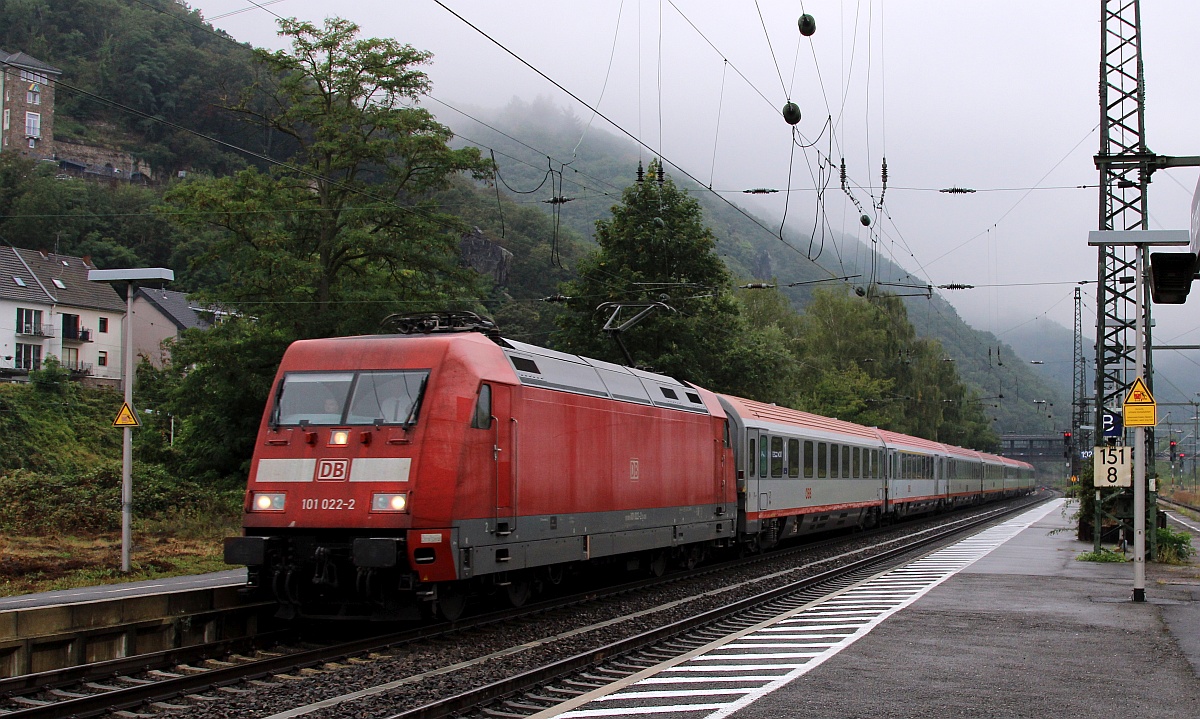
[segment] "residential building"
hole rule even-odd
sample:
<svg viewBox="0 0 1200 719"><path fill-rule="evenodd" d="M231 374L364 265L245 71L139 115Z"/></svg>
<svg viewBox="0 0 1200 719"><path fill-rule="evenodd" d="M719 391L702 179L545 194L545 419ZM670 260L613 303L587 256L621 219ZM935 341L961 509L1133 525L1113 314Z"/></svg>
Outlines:
<svg viewBox="0 0 1200 719"><path fill-rule="evenodd" d="M56 156L53 134L54 104L54 81L62 74L61 70L22 52L10 53L0 49L0 149L19 152L36 158L51 159Z"/></svg>
<svg viewBox="0 0 1200 719"><path fill-rule="evenodd" d="M88 281L88 271L96 268L85 259L5 246L0 248L0 379L23 381L31 370L40 369L45 359L52 355L76 377L92 386L119 386L122 372L122 333L126 304L111 284Z"/></svg>
<svg viewBox="0 0 1200 719"><path fill-rule="evenodd" d="M211 326L217 313L190 301L185 293L162 289L138 288L134 296L133 309L134 352L136 356L146 358L154 365L160 367L170 358L169 349L164 346L164 341L177 339L184 329L205 329Z"/></svg>

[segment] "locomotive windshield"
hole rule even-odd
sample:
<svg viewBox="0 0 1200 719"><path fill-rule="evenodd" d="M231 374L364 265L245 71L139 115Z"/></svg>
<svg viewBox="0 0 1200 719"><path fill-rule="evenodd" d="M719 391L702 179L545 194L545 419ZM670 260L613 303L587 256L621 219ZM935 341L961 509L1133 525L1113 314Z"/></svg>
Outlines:
<svg viewBox="0 0 1200 719"><path fill-rule="evenodd" d="M273 425L313 424L318 425L394 424L405 425L415 424L429 370L413 371L313 372L285 374L272 413Z"/></svg>

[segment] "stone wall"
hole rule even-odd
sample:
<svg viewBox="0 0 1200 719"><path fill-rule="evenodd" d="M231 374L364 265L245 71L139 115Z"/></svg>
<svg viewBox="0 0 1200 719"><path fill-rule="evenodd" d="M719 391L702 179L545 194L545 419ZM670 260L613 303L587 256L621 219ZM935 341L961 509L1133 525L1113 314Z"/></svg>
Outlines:
<svg viewBox="0 0 1200 719"><path fill-rule="evenodd" d="M77 162L88 166L88 171L102 171L108 167L119 171L118 176L127 179L136 171L150 178L150 168L148 164L140 162L128 153L115 149L81 144L59 140L55 143L56 159Z"/></svg>

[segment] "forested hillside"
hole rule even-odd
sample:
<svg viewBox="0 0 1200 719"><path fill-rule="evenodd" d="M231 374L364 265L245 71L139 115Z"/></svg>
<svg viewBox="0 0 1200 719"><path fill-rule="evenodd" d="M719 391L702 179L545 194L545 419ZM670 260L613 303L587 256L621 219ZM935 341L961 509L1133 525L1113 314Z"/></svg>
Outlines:
<svg viewBox="0 0 1200 719"><path fill-rule="evenodd" d="M622 189L635 181L638 164L651 161L634 144L560 108L543 97L530 102L514 99L504 109L492 110L441 105L444 118L459 134L456 142L494 149L503 189L558 217L562 226L575 230L580 237L592 238L597 221L606 218ZM1045 433L1068 425L1057 418L1048 418L1047 405L1061 407L1064 420L1071 400L1069 369L1066 383L1056 375L1033 371L1028 361L994 335L971 328L935 289L930 297L906 288L902 300L919 336L940 341L945 356L980 399L993 426L1006 433ZM830 267L838 276L858 274L869 276L871 251L854 238L798 234L785 229L782 240L774 234L779 220L764 218L742 207L746 214L668 168L675 182L697 199L716 238L716 247L738 284L750 281L776 281L797 310L808 306L819 283L783 288L783 284L828 279ZM925 285L886 257L879 256L876 277L884 283ZM547 204L555 196L573 198L563 205ZM864 279L856 278L849 285L862 290ZM1071 352L1069 333L1061 351ZM808 259L809 249L820 265Z"/></svg>
<svg viewBox="0 0 1200 719"><path fill-rule="evenodd" d="M100 267L158 265L175 268L178 288L230 310L230 319L207 332L185 332L168 368L140 370L138 396L182 419L173 445L143 440L140 457L192 478L242 478L269 383L285 346L296 339L376 331L389 314L463 308L493 315L511 337L625 361L596 325L600 301L659 300L677 315L655 317L629 336L635 360L721 390L959 444L991 449L999 432L1047 432L1047 419L1029 398L1069 403L996 338L970 329L941 297L892 297L886 282L915 283L903 269L879 257L876 279L788 287L784 284L866 273L872 254L853 238L774 232L772 223L720 199L668 167L660 183L654 158L639 155L633 145L539 100L492 111L464 108L490 128L428 97L427 54L392 38L365 38L346 20L284 25L289 51L255 50L204 29L199 15L166 0L78 0L55 4L35 1L0 6L0 42L7 51L23 50L64 70L57 125L76 140L113 143L151 162L160 181L145 188L56 179L54 169L11 155L0 156L0 236L15 245L92 257ZM463 265L458 240L475 227L513 254L505 278L483 277ZM246 156L146 115L166 120L287 163ZM735 289L749 281L780 284L780 289ZM85 93L121 101L129 107L98 103ZM638 162L649 175L639 185ZM193 170L181 180L172 169Z"/></svg>

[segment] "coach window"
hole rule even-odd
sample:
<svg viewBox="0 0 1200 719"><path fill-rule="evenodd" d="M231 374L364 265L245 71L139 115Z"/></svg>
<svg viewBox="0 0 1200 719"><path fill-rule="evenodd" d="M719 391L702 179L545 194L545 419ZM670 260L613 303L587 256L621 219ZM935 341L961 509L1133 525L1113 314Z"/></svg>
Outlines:
<svg viewBox="0 0 1200 719"><path fill-rule="evenodd" d="M770 465L772 478L782 478L784 474L784 441L782 437L776 436L770 437Z"/></svg>
<svg viewBox="0 0 1200 719"><path fill-rule="evenodd" d="M759 435L758 442L758 476L763 477L767 477L767 461L769 458L767 455L768 451L767 442L767 435Z"/></svg>
<svg viewBox="0 0 1200 719"><path fill-rule="evenodd" d="M804 452L804 478L814 478L814 463L815 453L813 441L806 441Z"/></svg>
<svg viewBox="0 0 1200 719"><path fill-rule="evenodd" d="M746 463L747 467L746 476L751 477L755 476L754 458L756 455L756 439L753 437L748 437L748 447Z"/></svg>
<svg viewBox="0 0 1200 719"><path fill-rule="evenodd" d="M821 441L817 446L817 477L823 479L828 477L828 456L827 458L828 445Z"/></svg>
<svg viewBox="0 0 1200 719"><path fill-rule="evenodd" d="M796 439L788 439L788 450L787 473L790 478L798 478L801 461L800 452L800 440Z"/></svg>
<svg viewBox="0 0 1200 719"><path fill-rule="evenodd" d="M841 475L844 479L850 477L851 463L850 456L851 458L851 448L848 446L842 446L841 455L842 460L841 463Z"/></svg>
<svg viewBox="0 0 1200 719"><path fill-rule="evenodd" d="M482 384L480 389L471 424L472 428L486 429L490 428L491 424L492 405L491 398L491 387L487 384Z"/></svg>
<svg viewBox="0 0 1200 719"><path fill-rule="evenodd" d="M861 448L857 447L852 447L852 477L857 478L862 477Z"/></svg>

